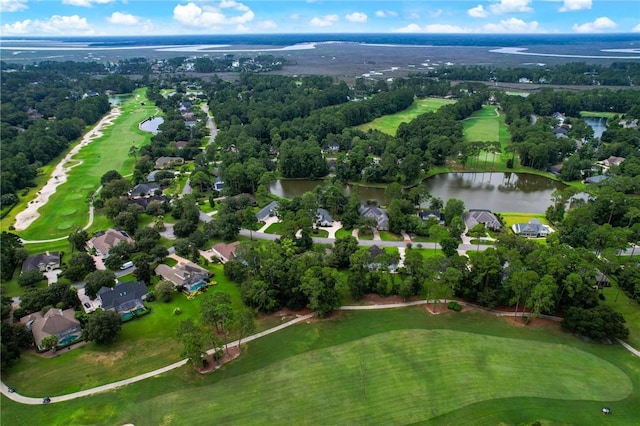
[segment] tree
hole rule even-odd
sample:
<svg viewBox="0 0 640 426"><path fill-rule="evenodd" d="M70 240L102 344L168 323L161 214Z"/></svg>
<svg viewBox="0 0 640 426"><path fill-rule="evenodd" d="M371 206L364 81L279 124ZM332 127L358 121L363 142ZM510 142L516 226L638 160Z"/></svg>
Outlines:
<svg viewBox="0 0 640 426"><path fill-rule="evenodd" d="M507 281L507 285L515 295L510 302L515 304L515 316L517 316L520 303L527 301L526 300L528 295L535 284L535 283L539 281L539 276L535 271L527 270L515 270L510 275ZM524 313L524 308L525 304L523 303L523 315Z"/></svg>
<svg viewBox="0 0 640 426"><path fill-rule="evenodd" d="M316 266L307 270L301 278L301 286L303 293L309 298L309 308L317 312L320 317L324 317L339 306L340 297L337 288L338 277L336 272L333 268Z"/></svg>
<svg viewBox="0 0 640 426"><path fill-rule="evenodd" d="M136 268L134 274L138 281L142 281L146 284L151 284L151 278L154 273L153 267L153 263L156 257L154 254L140 253L136 253L131 258L133 263Z"/></svg>
<svg viewBox="0 0 640 426"><path fill-rule="evenodd" d="M58 344L58 336L54 334L44 337L40 342L40 346L45 350L51 350L56 348Z"/></svg>
<svg viewBox="0 0 640 426"><path fill-rule="evenodd" d="M446 224L449 225L452 223L453 218L462 216L465 210L465 206L463 201L458 199L453 198L448 200L444 209L443 213L445 220Z"/></svg>
<svg viewBox="0 0 640 426"><path fill-rule="evenodd" d="M33 269L21 273L18 279L18 283L20 287L31 286L36 284L44 279L42 272L38 269Z"/></svg>
<svg viewBox="0 0 640 426"><path fill-rule="evenodd" d="M115 286L116 281L116 277L114 272L109 270L97 270L88 274L85 278L85 294L91 298L91 299L95 299L99 290L103 287L111 288Z"/></svg>
<svg viewBox="0 0 640 426"><path fill-rule="evenodd" d="M206 191L206 189L210 187L212 182L210 177L203 171L197 171L190 177L191 185L198 187L201 194Z"/></svg>
<svg viewBox="0 0 640 426"><path fill-rule="evenodd" d="M202 365L202 360L205 354L205 341L203 333L197 326L192 319L187 319L180 322L178 326L177 333L178 340L182 343L183 347L179 356L187 358L194 368L201 367Z"/></svg>
<svg viewBox="0 0 640 426"><path fill-rule="evenodd" d="M441 248L447 258L449 258L457 254L457 250L460 242L456 239L451 237L446 237L441 240L440 243Z"/></svg>
<svg viewBox="0 0 640 426"><path fill-rule="evenodd" d="M534 285L529 300L529 306L532 307L532 316L537 317L542 312L548 312L552 310L554 306L554 298L557 288L555 281L550 275L545 275L539 282Z"/></svg>
<svg viewBox="0 0 640 426"><path fill-rule="evenodd" d="M254 318L253 313L248 310L244 309L237 313L235 321L235 327L238 331L239 335L238 344L239 352L241 352L241 344L242 338L251 334L255 331L256 327Z"/></svg>
<svg viewBox="0 0 640 426"><path fill-rule="evenodd" d="M114 311L110 311L98 310L91 315L87 324L86 331L88 340L96 342L98 344L108 344L114 341L122 326L120 315Z"/></svg>
<svg viewBox="0 0 640 426"><path fill-rule="evenodd" d="M0 276L5 280L10 280L13 275L17 261L16 256L16 250L23 247L20 239L17 235L3 231L0 235Z"/></svg>
<svg viewBox="0 0 640 426"><path fill-rule="evenodd" d="M100 181L103 186L114 180L119 180L123 178L120 174L120 173L115 170L111 170L102 175Z"/></svg>
<svg viewBox="0 0 640 426"><path fill-rule="evenodd" d="M351 236L337 238L334 243L334 246L328 261L331 266L338 268L344 268L349 267L350 264L349 257L358 250L358 242L356 238Z"/></svg>
<svg viewBox="0 0 640 426"><path fill-rule="evenodd" d="M87 232L84 230L79 228L76 231L69 235L68 239L71 244L72 248L72 253L74 249L80 251L85 251L86 243L89 238Z"/></svg>
<svg viewBox="0 0 640 426"><path fill-rule="evenodd" d="M72 254L68 262L67 266L62 275L71 281L74 282L82 280L87 274L96 270L96 267L92 257L88 254L84 252L77 252Z"/></svg>
<svg viewBox="0 0 640 426"><path fill-rule="evenodd" d="M227 346L227 337L229 329L234 317L234 313L231 304L231 296L227 293L219 291L205 294L201 301L201 316L203 323L215 327L218 332L222 333L225 347Z"/></svg>
<svg viewBox="0 0 640 426"><path fill-rule="evenodd" d="M165 303L169 303L172 299L172 295L175 291L175 287L174 284L167 280L161 280L156 284L155 289L156 293L159 297L161 301Z"/></svg>
<svg viewBox="0 0 640 426"><path fill-rule="evenodd" d="M579 334L588 337L598 340L602 340L608 338L613 338L626 339L629 334L628 328L624 325L625 321L623 316L606 305L598 305L597 307L589 309L585 309L577 307L572 307L568 308L562 321L562 326Z"/></svg>
<svg viewBox="0 0 640 426"><path fill-rule="evenodd" d="M445 271L440 277L440 281L444 284L446 289L445 298L445 304L462 280L463 276L462 272L452 267L448 267Z"/></svg>
<svg viewBox="0 0 640 426"><path fill-rule="evenodd" d="M250 239L253 240L252 235L252 231L256 230L256 226L258 223L257 217L250 206L249 206L241 210L236 213L238 220L239 226L249 230L250 232Z"/></svg>

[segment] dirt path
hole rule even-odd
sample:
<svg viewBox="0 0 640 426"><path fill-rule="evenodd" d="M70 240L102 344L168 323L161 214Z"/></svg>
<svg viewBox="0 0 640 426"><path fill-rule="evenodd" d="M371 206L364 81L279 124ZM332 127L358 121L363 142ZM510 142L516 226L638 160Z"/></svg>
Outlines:
<svg viewBox="0 0 640 426"><path fill-rule="evenodd" d="M40 216L39 209L48 202L50 197L56 192L58 186L67 181L68 173L72 168L82 164L82 161L73 161L72 157L76 155L81 149L96 139L102 136L104 128L113 124L113 122L121 113L120 108L114 108L105 116L88 132L83 137L80 143L73 147L61 161L55 167L48 182L38 192L37 196L34 200L30 201L27 207L21 212L16 215L14 226L16 230L23 230L27 228Z"/></svg>

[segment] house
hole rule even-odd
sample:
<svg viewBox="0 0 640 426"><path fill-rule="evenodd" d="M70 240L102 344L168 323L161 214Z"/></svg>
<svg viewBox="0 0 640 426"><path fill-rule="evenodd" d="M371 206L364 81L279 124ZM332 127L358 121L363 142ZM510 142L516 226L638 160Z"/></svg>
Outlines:
<svg viewBox="0 0 640 426"><path fill-rule="evenodd" d="M146 285L140 281L133 281L131 282L120 282L112 288L107 287L103 287L98 291L97 296L100 300L101 305L104 310L112 310L121 315L135 311L139 309L146 309L143 302L148 293Z"/></svg>
<svg viewBox="0 0 640 426"><path fill-rule="evenodd" d="M556 137L557 138L568 138L568 130L563 127L555 127L552 131Z"/></svg>
<svg viewBox="0 0 640 426"><path fill-rule="evenodd" d="M23 261L22 267L22 273L32 270L38 270L41 272L51 271L60 268L61 257L59 252L48 252L30 256Z"/></svg>
<svg viewBox="0 0 640 426"><path fill-rule="evenodd" d="M534 218L527 223L516 223L512 225L512 230L515 234L520 235L526 237L536 238L541 237L546 237L551 231L550 227L542 224L538 219Z"/></svg>
<svg viewBox="0 0 640 426"><path fill-rule="evenodd" d="M624 157L610 156L610 157L606 159L599 162L598 163L607 169L613 166L619 166L625 159Z"/></svg>
<svg viewBox="0 0 640 426"><path fill-rule="evenodd" d="M129 192L129 196L133 198L136 197L147 197L155 195L156 191L159 191L160 189L159 185L152 183L140 183L133 187Z"/></svg>
<svg viewBox="0 0 640 426"><path fill-rule="evenodd" d="M329 212L325 209L320 208L316 210L316 224L317 226L328 227L332 226L333 222L333 219Z"/></svg>
<svg viewBox="0 0 640 426"><path fill-rule="evenodd" d="M610 287L611 285L610 281L607 276L603 274L600 270L596 270L596 286L599 288L606 287Z"/></svg>
<svg viewBox="0 0 640 426"><path fill-rule="evenodd" d="M133 239L127 235L124 231L120 231L115 229L110 229L108 230L97 234L87 242L88 249L95 249L97 254L107 257L110 249L117 244L125 240L129 244L133 244Z"/></svg>
<svg viewBox="0 0 640 426"><path fill-rule="evenodd" d="M558 121L559 125L565 124L564 123L566 117L565 116L565 115L559 112L555 112L554 114L553 112L553 118L554 118Z"/></svg>
<svg viewBox="0 0 640 426"><path fill-rule="evenodd" d="M149 182L155 182L156 178L156 175L161 171L159 170L155 170L151 172L146 176L146 180Z"/></svg>
<svg viewBox="0 0 640 426"><path fill-rule="evenodd" d="M379 230L389 230L389 219L387 213L382 209L376 206L370 205L360 205L358 209L359 215L365 217L373 217L376 221L376 228Z"/></svg>
<svg viewBox="0 0 640 426"><path fill-rule="evenodd" d="M422 221L426 221L432 218L438 221L439 224L444 224L444 217L441 212L433 210L420 210L419 212L418 210L418 215Z"/></svg>
<svg viewBox="0 0 640 426"><path fill-rule="evenodd" d="M584 183L589 184L597 184L607 180L610 179L610 176L604 175L595 175L597 176L593 176L587 177L584 181Z"/></svg>
<svg viewBox="0 0 640 426"><path fill-rule="evenodd" d="M487 228L494 231L498 231L502 229L502 225L498 218L489 210L473 209L463 215L463 219L468 229L471 229L475 226L481 223Z"/></svg>
<svg viewBox="0 0 640 426"><path fill-rule="evenodd" d="M58 347L68 345L82 338L82 328L80 322L75 319L75 311L71 309L64 310L51 308L44 315L39 312L34 313L21 318L20 322L24 324L27 329L31 331L36 346L39 351L43 351L47 349L42 343L43 338L54 335L58 338Z"/></svg>
<svg viewBox="0 0 640 426"><path fill-rule="evenodd" d="M205 269L194 263L190 262L181 262L172 267L162 264L158 265L155 270L155 273L164 279L171 282L177 287L182 287L190 293L194 292L204 286L206 286L209 279L209 272Z"/></svg>
<svg viewBox="0 0 640 426"><path fill-rule="evenodd" d="M177 141L175 144L176 148L180 150L181 149L185 149L183 148L187 147L188 143L187 141Z"/></svg>
<svg viewBox="0 0 640 426"><path fill-rule="evenodd" d="M394 272L397 270L398 264L396 263L388 263L388 258L384 258L384 263L379 257L387 254L385 250L381 248L376 245L372 245L368 250L370 257L370 263L366 266L370 270L376 270L380 268L384 264L389 271Z"/></svg>
<svg viewBox="0 0 640 426"><path fill-rule="evenodd" d="M162 156L164 157L160 157L155 161L155 165L154 168L157 169L163 169L173 167L177 165L181 165L184 164L184 159L181 157L172 157Z"/></svg>
<svg viewBox="0 0 640 426"><path fill-rule="evenodd" d="M217 191L221 191L224 187L224 181L221 180L219 176L218 178L216 175L216 177L213 184L213 189Z"/></svg>
<svg viewBox="0 0 640 426"><path fill-rule="evenodd" d="M223 263L236 258L236 250L240 242L235 242L230 244L222 243L218 243L213 246L212 250L216 255L216 256L220 258Z"/></svg>
<svg viewBox="0 0 640 426"><path fill-rule="evenodd" d="M131 204L135 204L140 206L145 210L152 201L157 201L161 203L165 202L166 201L166 197L162 195L158 195L160 196L152 196L144 198L135 198L129 199L129 203Z"/></svg>
<svg viewBox="0 0 640 426"><path fill-rule="evenodd" d="M280 204L276 201L272 201L258 212L256 215L257 220L263 222L269 217L275 216L279 205Z"/></svg>

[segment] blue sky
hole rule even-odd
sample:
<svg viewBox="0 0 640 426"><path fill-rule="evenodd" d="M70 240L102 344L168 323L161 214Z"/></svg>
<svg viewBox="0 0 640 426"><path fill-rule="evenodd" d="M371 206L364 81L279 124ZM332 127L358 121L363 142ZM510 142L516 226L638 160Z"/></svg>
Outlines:
<svg viewBox="0 0 640 426"><path fill-rule="evenodd" d="M230 34L263 33L385 33L400 32L423 33L607 33L640 32L640 0L524 0L374 1L294 0L284 1L262 0L254 1L218 0L157 1L153 0L0 0L0 35L47 36L101 35Z"/></svg>

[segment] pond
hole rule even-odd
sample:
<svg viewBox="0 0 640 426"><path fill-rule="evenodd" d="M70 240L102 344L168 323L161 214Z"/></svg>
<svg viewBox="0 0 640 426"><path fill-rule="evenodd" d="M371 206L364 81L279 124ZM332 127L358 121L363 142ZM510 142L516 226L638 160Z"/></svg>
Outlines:
<svg viewBox="0 0 640 426"><path fill-rule="evenodd" d="M109 103L113 106L117 106L121 104L132 96L131 94L123 94L121 95L110 95L108 99Z"/></svg>
<svg viewBox="0 0 640 426"><path fill-rule="evenodd" d="M467 209L487 209L498 211L544 213L546 209L551 203L551 193L557 189L564 189L566 185L538 175L519 173L448 173L434 176L425 180L422 184L426 186L432 195L441 198L446 202L449 198L455 198L463 200ZM275 195L287 198L294 198L314 189L318 185L324 185L324 180L283 180L274 181L270 186L270 192ZM359 187L360 201L375 200L382 204L386 204L383 188ZM346 187L345 194L349 195L351 188Z"/></svg>
<svg viewBox="0 0 640 426"><path fill-rule="evenodd" d="M161 117L151 117L140 123L139 128L144 131L156 134L158 133L158 129L159 125L163 123L164 119Z"/></svg>
<svg viewBox="0 0 640 426"><path fill-rule="evenodd" d="M607 117L584 117L583 120L593 129L594 133L594 137L599 138L601 137L606 128Z"/></svg>

